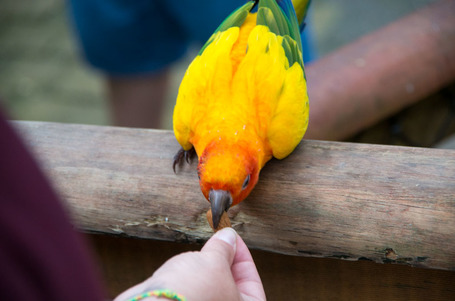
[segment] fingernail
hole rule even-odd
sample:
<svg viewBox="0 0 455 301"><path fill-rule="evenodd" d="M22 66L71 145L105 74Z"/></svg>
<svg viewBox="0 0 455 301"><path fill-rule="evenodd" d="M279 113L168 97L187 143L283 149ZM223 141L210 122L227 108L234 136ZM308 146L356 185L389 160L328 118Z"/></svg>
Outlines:
<svg viewBox="0 0 455 301"><path fill-rule="evenodd" d="M219 239L226 242L227 243L235 248L237 239L237 235L236 231L232 228L228 227L222 229L215 234L215 238Z"/></svg>

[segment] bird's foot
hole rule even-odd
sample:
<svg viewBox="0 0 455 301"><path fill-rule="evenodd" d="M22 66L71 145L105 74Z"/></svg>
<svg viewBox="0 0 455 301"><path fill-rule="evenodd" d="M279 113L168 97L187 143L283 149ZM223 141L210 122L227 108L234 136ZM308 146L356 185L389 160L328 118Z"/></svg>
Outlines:
<svg viewBox="0 0 455 301"><path fill-rule="evenodd" d="M176 154L174 157L173 166L174 174L176 171L176 167L178 164L179 168L183 163L183 161L185 161L189 164L191 164L193 158L195 153L195 149L193 148L189 149L191 150L185 151L182 147Z"/></svg>

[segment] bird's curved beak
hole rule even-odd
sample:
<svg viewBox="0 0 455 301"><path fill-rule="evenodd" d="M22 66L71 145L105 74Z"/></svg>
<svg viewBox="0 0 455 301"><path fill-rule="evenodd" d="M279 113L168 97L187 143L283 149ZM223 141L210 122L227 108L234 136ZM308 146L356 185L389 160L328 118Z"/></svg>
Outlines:
<svg viewBox="0 0 455 301"><path fill-rule="evenodd" d="M209 200L211 204L212 218L213 226L215 229L218 227L222 214L229 209L232 203L232 197L229 191L221 190L210 190L209 195Z"/></svg>

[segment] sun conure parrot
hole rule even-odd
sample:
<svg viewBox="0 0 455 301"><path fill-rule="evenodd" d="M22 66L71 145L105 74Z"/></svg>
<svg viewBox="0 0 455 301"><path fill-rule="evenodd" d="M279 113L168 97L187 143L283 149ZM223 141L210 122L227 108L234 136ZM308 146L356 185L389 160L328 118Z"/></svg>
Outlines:
<svg viewBox="0 0 455 301"><path fill-rule="evenodd" d="M300 31L309 1L294 1L295 7L290 0L259 0L249 1L228 16L209 39L189 66L181 83L173 115L173 125L175 136L182 148L174 158L174 167L188 157L190 152L195 150L199 158L198 171L200 187L204 196L211 204L213 227L217 228L221 215L232 206L237 204L247 197L257 182L260 170L272 157L282 159L289 155L300 142L308 126L309 106L302 54Z"/></svg>

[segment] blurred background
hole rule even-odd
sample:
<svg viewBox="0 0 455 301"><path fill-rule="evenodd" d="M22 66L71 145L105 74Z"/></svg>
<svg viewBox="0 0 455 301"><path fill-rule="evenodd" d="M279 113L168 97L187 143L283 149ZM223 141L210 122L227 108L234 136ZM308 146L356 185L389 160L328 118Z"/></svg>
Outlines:
<svg viewBox="0 0 455 301"><path fill-rule="evenodd" d="M11 0L0 0L0 101L13 119L106 125L110 124L108 106L106 99L103 79L97 71L88 66L81 56L67 11L66 2L62 0L21 1ZM434 1L430 0L385 0L381 1L367 0L314 0L310 17L311 29L318 58L322 57L340 47L355 40L360 37L408 14ZM410 108L383 122L374 129L361 133L349 140L355 141L424 146L432 146L447 136L455 125L450 119L423 138L405 132L410 120L418 120L418 114L414 116L413 110L426 111L428 106L424 101L418 103L417 108ZM188 56L173 65L171 75L171 87L167 97L166 110L163 128L172 129L171 117L179 83L187 66L195 53L191 51ZM438 120L444 119L439 115L453 107L453 87L436 96L441 110L435 113ZM412 127L427 126L428 118L421 123L412 121Z"/></svg>
<svg viewBox="0 0 455 301"><path fill-rule="evenodd" d="M81 54L68 13L66 0L0 0L0 107L6 110L12 119L105 125L111 124L104 77L85 62ZM292 266L284 264L277 254L271 262L270 257L262 256L262 267L268 267L269 274L264 276L274 279L271 275L276 273L276 269L291 269L310 279L310 285L317 284L312 290L315 296L321 292L341 293L346 297L350 292L383 298L409 300L436 294L453 295L453 289L445 283L450 282L451 276L438 271L411 268L395 265L376 265L363 260L355 263L336 260L318 260L296 257ZM409 14L436 0L313 0L310 17L311 31L317 55L320 58L361 37ZM348 139L355 142L431 147L455 148L454 138L455 128L455 86L454 82L447 87ZM167 249L157 248L154 241L133 240L134 246L123 244L115 237L93 238L105 276L110 286L110 292L113 296L125 288L148 276L152 267L156 268L169 257L170 251L182 250L169 243ZM179 84L188 65L200 46L195 45L188 55L174 64L171 71L171 84L166 97L166 108L162 128L172 129L172 112ZM131 250L139 251L139 259L131 257ZM256 251L255 260L261 255ZM123 273L134 269L134 273ZM335 279L335 287L330 279ZM437 288L432 291L426 287ZM440 275L433 279L431 275ZM392 291L399 295L391 295Z"/></svg>

